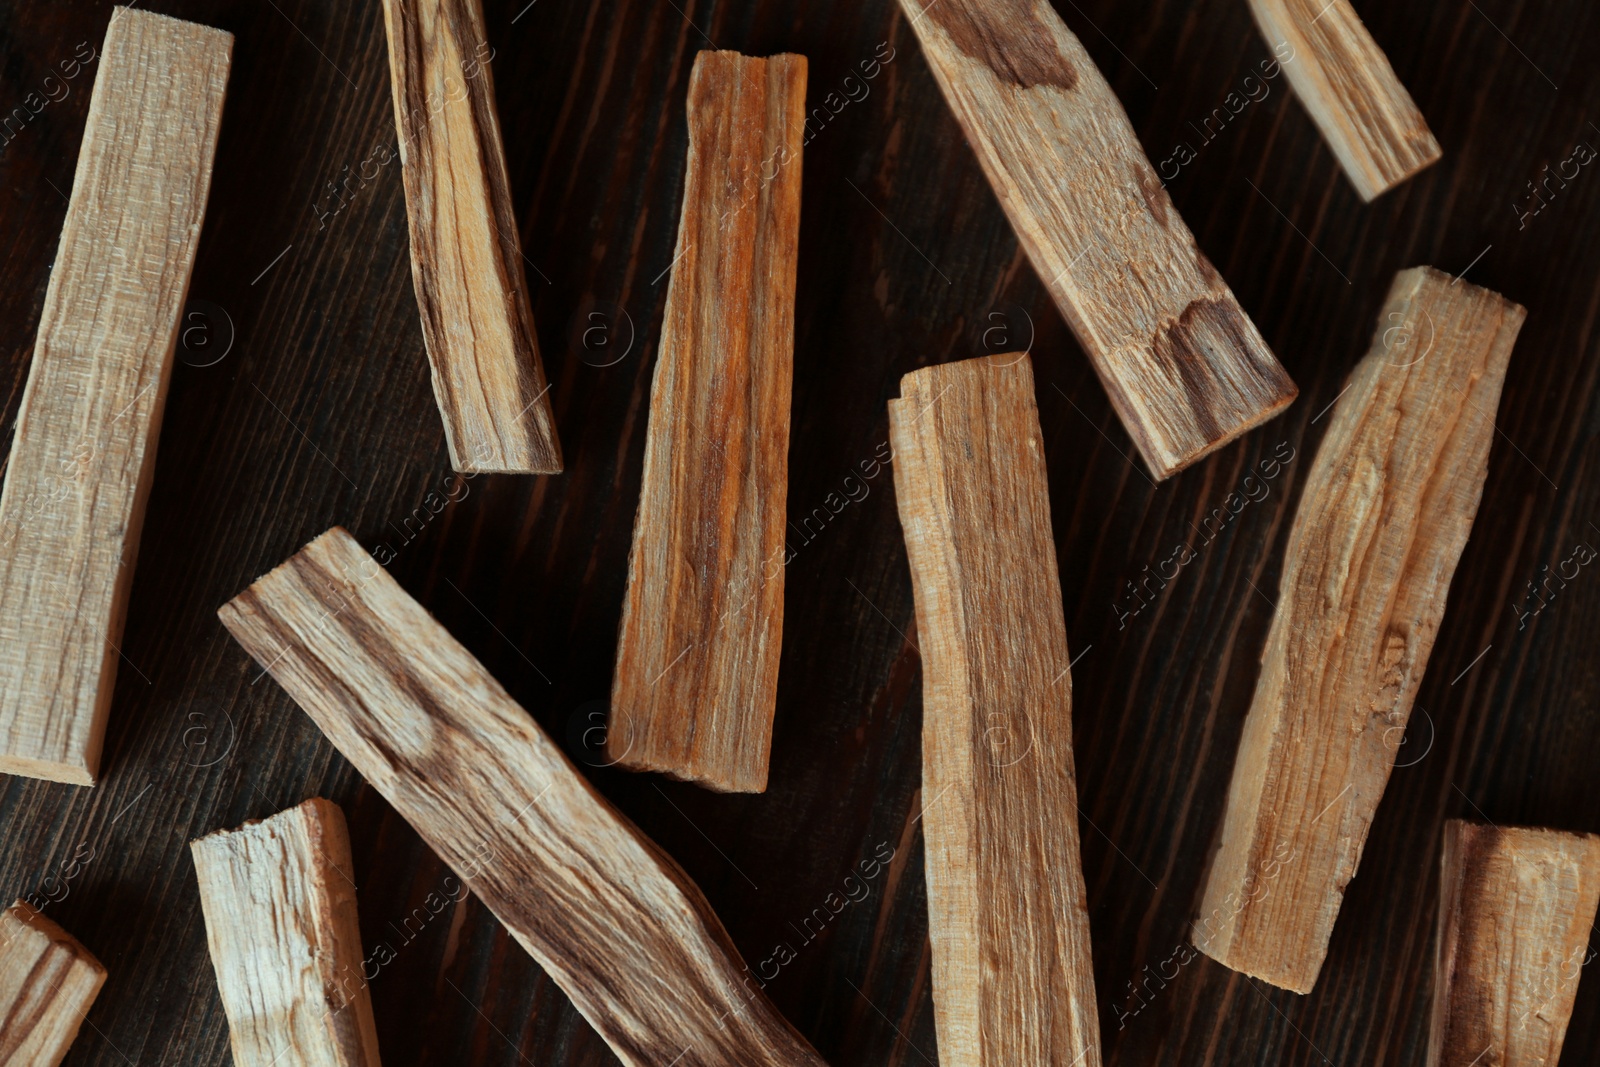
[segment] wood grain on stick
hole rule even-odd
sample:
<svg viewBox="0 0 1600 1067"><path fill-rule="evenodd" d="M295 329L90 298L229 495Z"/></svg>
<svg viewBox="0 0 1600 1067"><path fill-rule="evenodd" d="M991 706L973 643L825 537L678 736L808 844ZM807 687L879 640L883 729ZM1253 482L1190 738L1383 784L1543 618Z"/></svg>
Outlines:
<svg viewBox="0 0 1600 1067"><path fill-rule="evenodd" d="M760 59L706 50L695 59L688 92L689 152L681 219L652 391L641 497L635 524L607 738L608 757L627 768L662 772L722 791L759 792L766 788L782 633L787 470L806 60L796 54Z"/></svg>
<svg viewBox="0 0 1600 1067"><path fill-rule="evenodd" d="M1295 93L1312 118L1361 197L1368 202L1439 160L1442 151L1418 108L1348 0L1250 0L1254 16L1269 45L1293 50L1282 66Z"/></svg>
<svg viewBox="0 0 1600 1067"><path fill-rule="evenodd" d="M235 1067L264 1067L291 1063L308 1067L380 1067L378 1044L364 967L348 831L341 809L330 801L314 798L274 816L231 831L219 831L191 843L211 957L229 1027Z"/></svg>
<svg viewBox="0 0 1600 1067"><path fill-rule="evenodd" d="M97 775L125 615L178 330L205 210L231 57L232 36L226 32L142 11L114 7L95 81L71 196L45 299L0 501L0 772L92 785Z"/></svg>
<svg viewBox="0 0 1600 1067"><path fill-rule="evenodd" d="M1500 390L1525 310L1495 294L1422 266L1400 272L1392 285L1369 354L1358 364L1334 410L1308 479L1291 532L1276 606L1232 778L1218 851L1207 878L1193 944L1221 963L1284 988L1309 993L1318 975L1346 885L1354 877L1370 825L1393 765L1443 614L1451 578L1468 537L1483 489Z"/></svg>
<svg viewBox="0 0 1600 1067"><path fill-rule="evenodd" d="M31 1067L56 1067L64 1058L108 975L99 961L61 927L20 899L0 916L0 1063Z"/></svg>
<svg viewBox="0 0 1600 1067"><path fill-rule="evenodd" d="M1600 901L1600 836L1449 820L1444 831L1436 968L1428 1067L1555 1067L1559 1060L1582 969L1590 958L1589 939Z"/></svg>
<svg viewBox="0 0 1600 1067"><path fill-rule="evenodd" d="M1025 249L1102 380L1121 419L1154 475L1163 479L1281 412L1298 391L1196 242L1152 169L1122 106L1084 48L1046 0L901 0L938 82Z"/></svg>
<svg viewBox="0 0 1600 1067"><path fill-rule="evenodd" d="M559 473L562 457L537 340L497 111L481 0L384 0L393 97L408 214L413 278L432 378L454 469L469 472Z"/></svg>
<svg viewBox="0 0 1600 1067"><path fill-rule="evenodd" d="M900 398L889 402L896 494L912 572L923 677L923 785L933 991L940 1062L948 1067L1098 1067L1101 1061L1084 881L1079 850L1068 653L1031 364L1023 353L929 367L903 377Z"/></svg>
<svg viewBox="0 0 1600 1067"><path fill-rule="evenodd" d="M231 633L290 693L338 748L506 926L629 1067L820 1067L822 1061L768 1001L700 892L680 868L602 798L498 682L342 529L334 527L219 610Z"/></svg>

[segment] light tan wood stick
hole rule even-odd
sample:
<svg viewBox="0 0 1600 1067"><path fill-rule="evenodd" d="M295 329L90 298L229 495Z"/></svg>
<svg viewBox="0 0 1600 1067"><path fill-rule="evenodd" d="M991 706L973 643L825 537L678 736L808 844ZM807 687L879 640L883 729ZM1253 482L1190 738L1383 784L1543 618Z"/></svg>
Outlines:
<svg viewBox="0 0 1600 1067"><path fill-rule="evenodd" d="M924 677L923 786L933 990L940 1063L948 1067L1017 1067L1021 1065L1099 1066L1101 1054L1078 833L1068 652L1031 366L1026 354L1009 354L931 367L904 376L900 398L889 402L896 493L912 574Z"/></svg>
<svg viewBox="0 0 1600 1067"><path fill-rule="evenodd" d="M108 975L99 961L61 927L20 899L0 915L0 1063L31 1067L55 1067L63 1060Z"/></svg>
<svg viewBox="0 0 1600 1067"><path fill-rule="evenodd" d="M1525 310L1491 292L1424 267L1401 271L1391 287L1370 352L1353 371L1313 463L1291 532L1276 607L1232 778L1222 830L1192 935L1195 946L1225 965L1290 990L1309 993L1318 975L1346 885L1354 876L1370 825L1393 765L1445 606L1449 584L1479 505L1502 383Z"/></svg>
<svg viewBox="0 0 1600 1067"><path fill-rule="evenodd" d="M1439 160L1442 152L1416 105L1348 0L1250 0L1255 19L1269 45L1291 49L1282 66L1295 93L1316 124L1360 196L1368 202Z"/></svg>
<svg viewBox="0 0 1600 1067"><path fill-rule="evenodd" d="M191 843L211 957L229 1026L233 1060L237 1067L265 1067L291 1063L308 1067L378 1067L380 1060L360 937L350 844L342 810L329 800L314 798L274 816L231 831L218 831Z"/></svg>
<svg viewBox="0 0 1600 1067"><path fill-rule="evenodd" d="M125 615L178 330L205 210L230 63L232 36L226 32L142 11L114 7L93 91L71 197L49 283L0 501L0 771L83 785L95 782L114 683Z"/></svg>
<svg viewBox="0 0 1600 1067"><path fill-rule="evenodd" d="M1439 929L1428 1067L1553 1067L1558 1064L1582 969L1589 959L1589 938L1600 901L1600 836L1449 820L1444 831Z"/></svg>
<svg viewBox="0 0 1600 1067"><path fill-rule="evenodd" d="M677 865L604 800L497 681L342 529L335 527L220 609L219 616L235 637L300 704L335 745L473 891L565 992L623 1062L631 1067L820 1067L822 1061L766 999L699 890Z"/></svg>
<svg viewBox="0 0 1600 1067"><path fill-rule="evenodd" d="M608 757L627 768L659 771L722 791L759 792L766 789L782 630L787 470L806 59L795 54L753 59L734 52L701 52L695 61L688 92L689 155L679 233L652 393L642 492L635 524L607 738Z"/></svg>
<svg viewBox="0 0 1600 1067"><path fill-rule="evenodd" d="M495 100L481 0L384 0L392 88L409 222L413 278L433 384L454 469L471 472L560 473L562 458L537 340Z"/></svg>
<svg viewBox="0 0 1600 1067"><path fill-rule="evenodd" d="M1298 392L1223 279L1200 250L1149 163L1121 104L1082 46L1046 0L901 0L933 72L1037 272L1091 360L1127 430L1156 478L1165 478L1281 412Z"/></svg>

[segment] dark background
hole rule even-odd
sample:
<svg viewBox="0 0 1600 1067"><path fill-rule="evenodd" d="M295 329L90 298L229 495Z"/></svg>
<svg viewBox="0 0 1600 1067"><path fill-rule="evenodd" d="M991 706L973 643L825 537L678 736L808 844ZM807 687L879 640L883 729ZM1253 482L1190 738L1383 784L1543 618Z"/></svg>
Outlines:
<svg viewBox="0 0 1600 1067"><path fill-rule="evenodd" d="M1199 155L1168 184L1179 209L1303 391L1286 415L1159 487L1148 481L1092 372L1030 269L937 90L905 19L891 0L543 0L488 4L493 73L567 473L553 478L486 476L421 528L404 520L451 475L418 330L398 161L371 172L396 142L378 0L150 0L144 6L232 30L238 43L181 362L174 371L98 788L0 778L3 893L56 897L46 908L111 970L68 1064L221 1064L229 1055L186 842L320 794L342 803L351 821L364 945L395 950L371 988L386 1064L609 1065L610 1052L480 904L468 897L407 941L399 925L450 873L225 635L214 609L334 522L398 552L390 570L560 739L577 738L607 696L642 460L649 385L679 210L685 152L684 94L693 54L708 46L809 55L813 107L876 54L894 56L806 147L788 512L798 524L879 450L899 375L923 365L1032 344L1074 670L1075 738L1096 978L1108 1064L1416 1064L1427 1044L1441 821L1454 815L1600 831L1596 656L1600 576L1587 569L1520 629L1527 583L1600 536L1595 447L1600 178L1591 166L1518 229L1530 182L1585 143L1600 147L1596 6L1586 0L1362 0L1357 6L1444 145L1444 161L1369 207L1361 204L1281 76L1208 144L1192 130L1270 56L1241 0L1063 0L1058 6L1118 91L1155 165L1186 141ZM1501 403L1488 483L1399 761L1313 995L1296 997L1198 958L1134 999L1129 983L1173 969L1224 798L1297 496L1345 375L1366 348L1393 272L1418 263L1463 272L1529 307ZM832 1065L935 1064L919 810L920 675L909 578L886 468L791 563L770 791L739 798L603 768L592 780L692 872L752 963L784 939L799 951L768 992ZM92 66L0 151L0 440L8 447L90 97ZM98 49L111 5L83 0L11 0L0 5L0 114L20 103L85 42ZM812 944L792 930L859 862L893 847L895 863ZM1297 458L1209 545L1194 529L1266 458L1293 448ZM1147 609L1118 623L1121 590L1188 540L1200 553ZM1600 980L1589 974L1581 988L1563 1063L1590 1063L1600 1045Z"/></svg>

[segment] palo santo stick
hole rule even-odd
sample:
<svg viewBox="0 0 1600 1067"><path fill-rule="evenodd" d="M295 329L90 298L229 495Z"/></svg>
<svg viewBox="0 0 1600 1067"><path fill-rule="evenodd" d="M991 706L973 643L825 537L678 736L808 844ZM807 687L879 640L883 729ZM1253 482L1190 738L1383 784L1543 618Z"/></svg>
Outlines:
<svg viewBox="0 0 1600 1067"><path fill-rule="evenodd" d="M1428 1067L1553 1067L1559 1059L1600 898L1600 836L1537 829L1498 827L1451 819L1445 826L1434 997Z"/></svg>
<svg viewBox="0 0 1600 1067"><path fill-rule="evenodd" d="M1019 1064L1100 1065L1101 1057L1077 821L1068 652L1031 366L1025 354L1011 354L930 367L903 377L901 398L889 402L896 493L912 572L924 674L923 787L934 1004L940 1061L948 1067L1012 1067Z"/></svg>
<svg viewBox="0 0 1600 1067"><path fill-rule="evenodd" d="M233 1060L237 1067L263 1067L291 1063L313 1067L379 1067L380 1058L369 993L365 978L350 846L343 811L329 800L314 798L274 816L231 831L219 831L191 843L211 957L229 1026Z"/></svg>
<svg viewBox="0 0 1600 1067"><path fill-rule="evenodd" d="M1190 233L1152 169L1121 105L1083 47L1046 0L901 0L937 80L1025 249L1101 379L1126 428L1156 478L1165 478L1279 413L1298 391Z"/></svg>
<svg viewBox="0 0 1600 1067"><path fill-rule="evenodd" d="M50 278L0 502L0 771L83 785L96 780L122 631L177 335L206 204L231 57L231 33L119 6L110 19L57 256Z"/></svg>
<svg viewBox="0 0 1600 1067"><path fill-rule="evenodd" d="M413 277L433 384L454 469L471 472L560 473L562 459L535 330L495 100L481 0L384 0L393 96L408 213Z"/></svg>
<svg viewBox="0 0 1600 1067"><path fill-rule="evenodd" d="M0 916L0 1062L35 1067L55 1067L62 1061L76 1036L108 973L98 960L62 928L20 899Z"/></svg>
<svg viewBox="0 0 1600 1067"><path fill-rule="evenodd" d="M806 61L796 54L760 59L707 50L696 58L688 92L689 155L678 241L652 391L642 490L635 526L607 737L609 759L628 768L659 771L722 791L761 792L767 783L782 628L787 466Z"/></svg>
<svg viewBox="0 0 1600 1067"><path fill-rule="evenodd" d="M1269 45L1292 49L1282 66L1295 93L1313 119L1360 196L1368 202L1439 160L1442 152L1416 105L1348 0L1250 0L1254 16Z"/></svg>
<svg viewBox="0 0 1600 1067"><path fill-rule="evenodd" d="M497 681L340 528L336 526L220 609L219 616L238 641L298 702L336 746L474 892L565 992L623 1062L631 1067L822 1067L822 1061L765 998L701 893L677 865L604 800Z"/></svg>
<svg viewBox="0 0 1600 1067"><path fill-rule="evenodd" d="M1444 610L1448 587L1478 508L1506 365L1526 311L1496 294L1424 267L1401 271L1391 287L1370 352L1351 374L1311 470L1291 533L1277 603L1230 787L1220 844L1207 879L1193 944L1223 964L1294 992L1310 992L1321 967L1345 887L1353 876L1400 743Z"/></svg>

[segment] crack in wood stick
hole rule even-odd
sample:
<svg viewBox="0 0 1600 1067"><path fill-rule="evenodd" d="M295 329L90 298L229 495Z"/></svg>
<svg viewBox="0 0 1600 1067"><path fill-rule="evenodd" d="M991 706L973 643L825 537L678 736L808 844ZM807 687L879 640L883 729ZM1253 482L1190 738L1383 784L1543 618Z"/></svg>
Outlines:
<svg viewBox="0 0 1600 1067"><path fill-rule="evenodd" d="M217 831L191 843L211 958L228 1024L235 1067L266 1067L290 1063L304 1067L380 1067L380 1058L361 946L351 852L345 818L339 806L317 797L271 817L231 831Z"/></svg>
<svg viewBox="0 0 1600 1067"><path fill-rule="evenodd" d="M900 398L889 402L896 493L912 575L924 679L922 795L935 798L924 811L934 1001L940 1063L948 1067L1100 1067L1101 1053L1077 820L1068 651L1031 364L1025 354L1015 353L925 368L902 378Z"/></svg>
<svg viewBox="0 0 1600 1067"><path fill-rule="evenodd" d="M220 609L219 616L238 642L287 690L334 744L509 930L628 1067L824 1067L823 1061L768 1001L700 891L676 863L607 802L490 674L342 529L335 527Z"/></svg>
<svg viewBox="0 0 1600 1067"><path fill-rule="evenodd" d="M1583 966L1589 961L1589 937L1600 902L1600 836L1539 829L1494 826L1453 819L1444 826L1438 935L1428 1067L1552 1067L1559 1061Z"/></svg>
<svg viewBox="0 0 1600 1067"><path fill-rule="evenodd" d="M95 783L167 388L207 199L231 58L231 33L138 10L116 7L110 19L62 233L46 294L0 505L0 771L78 784Z"/></svg>
<svg viewBox="0 0 1600 1067"><path fill-rule="evenodd" d="M1122 106L1088 54L1046 0L901 0L934 75L1031 261L1089 358L1127 430L1154 476L1164 479L1283 411L1298 390L1196 242L1152 169Z"/></svg>
<svg viewBox="0 0 1600 1067"><path fill-rule="evenodd" d="M108 975L101 963L60 926L20 899L0 915L0 1063L44 1067L57 1067L65 1057Z"/></svg>
<svg viewBox="0 0 1600 1067"><path fill-rule="evenodd" d="M721 791L760 792L766 789L782 633L787 470L806 59L793 54L757 59L730 52L703 52L695 60L688 93L689 152L677 254L667 299L661 347L653 381L641 496L635 524L607 735L609 760L631 769L659 771Z"/></svg>
<svg viewBox="0 0 1600 1067"><path fill-rule="evenodd" d="M1312 118L1358 193L1367 203L1441 159L1441 149L1418 108L1348 0L1251 0L1251 10L1268 44L1275 48L1287 44L1292 53L1281 65L1294 92Z"/></svg>
<svg viewBox="0 0 1600 1067"><path fill-rule="evenodd" d="M1297 992L1310 992L1318 976L1346 886L1355 873L1443 616L1450 581L1470 532L1485 482L1496 409L1512 348L1526 312L1498 295L1424 266L1395 276L1369 352L1353 371L1313 463L1291 530L1277 602L1233 773L1220 835L1191 937L1196 947L1234 969Z"/></svg>
<svg viewBox="0 0 1600 1067"><path fill-rule="evenodd" d="M560 473L563 463L535 329L496 105L481 0L384 0L393 98L409 224L411 261L424 341L453 467L466 472Z"/></svg>

